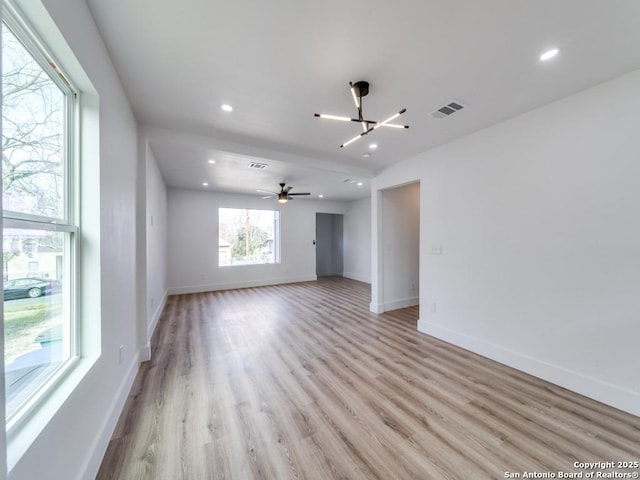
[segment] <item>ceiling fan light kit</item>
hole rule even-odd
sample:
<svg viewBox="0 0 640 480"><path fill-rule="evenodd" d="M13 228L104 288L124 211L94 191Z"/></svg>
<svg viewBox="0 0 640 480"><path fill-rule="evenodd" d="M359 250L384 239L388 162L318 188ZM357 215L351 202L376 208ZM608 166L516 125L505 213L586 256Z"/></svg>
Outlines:
<svg viewBox="0 0 640 480"><path fill-rule="evenodd" d="M340 148L345 147L380 127L390 127L395 128L408 129L409 125L402 125L390 123L402 114L406 112L406 107L381 122L365 119L362 112L362 98L369 93L369 83L365 81L359 81L354 83L350 82L350 89L358 114L358 118L353 118L341 116L326 114L315 113L314 116L324 119L334 120L348 122L356 122L361 124L363 130L361 133L340 145Z"/></svg>
<svg viewBox="0 0 640 480"><path fill-rule="evenodd" d="M284 204L291 200L296 196L307 196L311 194L309 192L295 193L290 193L292 186L286 186L285 181L279 184L281 188L281 192L273 192L258 190L258 192L265 193L269 193L270 195L262 197L264 199L275 197L279 203Z"/></svg>

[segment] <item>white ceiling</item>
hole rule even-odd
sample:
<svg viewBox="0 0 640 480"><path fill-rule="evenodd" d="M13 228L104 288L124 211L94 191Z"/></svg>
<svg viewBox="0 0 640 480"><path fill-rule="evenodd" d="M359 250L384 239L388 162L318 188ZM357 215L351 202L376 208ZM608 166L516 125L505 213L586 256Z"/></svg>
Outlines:
<svg viewBox="0 0 640 480"><path fill-rule="evenodd" d="M255 189L274 190L282 179L293 184L294 191L309 191L333 199L356 199L368 195L369 180L380 169L437 146L628 72L640 68L640 2L636 0L326 0L315 2L296 0L188 0L174 1L142 0L87 0L130 100L139 123L143 126L167 184L178 187L212 189L256 194ZM315 119L316 111L354 117L356 113L349 90L349 81L367 80L372 86L363 103L365 117L380 121L404 107L408 110L398 121L411 125L407 131L381 128L342 150L338 146L360 132L358 124ZM436 120L429 114L454 99L468 106L452 117ZM541 62L538 55L552 47L560 47L560 54L551 61ZM264 171L250 171L247 166L251 160L270 164ZM380 146L369 159L361 157L374 140ZM364 181L363 188L343 181L347 178ZM219 109L224 102L234 106L230 114Z"/></svg>

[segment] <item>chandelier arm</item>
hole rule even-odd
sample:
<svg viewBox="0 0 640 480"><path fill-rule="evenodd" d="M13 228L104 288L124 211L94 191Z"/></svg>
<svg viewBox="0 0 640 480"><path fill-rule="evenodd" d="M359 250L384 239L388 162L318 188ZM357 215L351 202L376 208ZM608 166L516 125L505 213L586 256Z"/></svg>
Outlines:
<svg viewBox="0 0 640 480"><path fill-rule="evenodd" d="M321 114L316 113L314 116L322 118L350 122L357 122L361 124L363 131L358 135L340 145L340 149L345 147L374 130L380 127L390 127L404 129L409 129L408 125L395 124L391 122L407 111L405 107L398 112L381 122L373 121L365 119L363 115L363 111L362 98L368 94L369 90L369 83L365 81L359 81L355 83L349 82L351 94L355 104L358 114L358 118L352 118L333 115Z"/></svg>
<svg viewBox="0 0 640 480"><path fill-rule="evenodd" d="M357 140L366 135L374 130L374 127L370 127L365 131L356 136L342 144L340 147L341 148L345 147Z"/></svg>

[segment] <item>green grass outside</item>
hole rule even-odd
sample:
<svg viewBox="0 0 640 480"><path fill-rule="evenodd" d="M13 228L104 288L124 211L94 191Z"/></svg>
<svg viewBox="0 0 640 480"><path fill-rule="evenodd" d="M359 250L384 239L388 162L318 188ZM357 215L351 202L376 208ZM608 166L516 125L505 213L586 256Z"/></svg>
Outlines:
<svg viewBox="0 0 640 480"><path fill-rule="evenodd" d="M5 305L4 312L5 334L9 331L13 331L29 325L43 321L47 313L46 305L42 304L35 304L37 305L19 306L15 307Z"/></svg>
<svg viewBox="0 0 640 480"><path fill-rule="evenodd" d="M51 302L44 296L41 302L27 305L21 304L12 304L12 302L4 302L5 363L9 363L22 354L40 347L34 340L37 335L56 323L60 323L60 317L62 313L62 306L60 302Z"/></svg>

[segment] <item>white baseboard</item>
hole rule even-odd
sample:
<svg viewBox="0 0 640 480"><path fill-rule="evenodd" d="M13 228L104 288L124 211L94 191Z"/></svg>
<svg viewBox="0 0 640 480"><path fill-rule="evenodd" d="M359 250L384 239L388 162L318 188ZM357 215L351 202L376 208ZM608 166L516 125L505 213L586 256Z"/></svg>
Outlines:
<svg viewBox="0 0 640 480"><path fill-rule="evenodd" d="M81 470L83 473L81 479L86 480L95 479L112 435L114 431L136 377L140 363L140 359L137 354L133 359L125 376L113 398L114 399L109 410L106 414L89 452L91 452L89 458L86 459L84 466Z"/></svg>
<svg viewBox="0 0 640 480"><path fill-rule="evenodd" d="M139 349L139 358L140 362L143 362L151 360L151 347L150 343L147 343L147 344Z"/></svg>
<svg viewBox="0 0 640 480"><path fill-rule="evenodd" d="M165 292L161 300L158 304L156 309L152 316L151 320L148 325L147 332L147 344L150 344L153 334L157 326L158 322L166 304L168 296L168 292Z"/></svg>
<svg viewBox="0 0 640 480"><path fill-rule="evenodd" d="M409 298L403 299L387 302L384 303L384 312L389 311L419 305L419 297L413 297Z"/></svg>
<svg viewBox="0 0 640 480"><path fill-rule="evenodd" d="M156 328L161 315L166 303L168 297L168 293L166 291L163 296L151 318L151 321L147 325L147 335L146 344L139 349L139 361L142 362L151 360L151 339Z"/></svg>
<svg viewBox="0 0 640 480"><path fill-rule="evenodd" d="M424 320L418 320L417 330L419 331L524 372L580 394L640 417L640 398L639 394L582 374L506 349L502 347L464 334Z"/></svg>
<svg viewBox="0 0 640 480"><path fill-rule="evenodd" d="M369 284L371 284L371 279L370 275L363 275L355 273L349 272L343 272L342 276L346 278L352 279L358 281Z"/></svg>
<svg viewBox="0 0 640 480"><path fill-rule="evenodd" d="M376 303L372 303L374 302L370 303L370 312L378 314L384 313L385 309L384 308L384 304Z"/></svg>
<svg viewBox="0 0 640 480"><path fill-rule="evenodd" d="M195 293L243 288L247 288L274 285L311 281L317 281L317 275L310 275L308 276L304 276L283 278L256 280L236 282L229 283L209 284L169 288L169 295Z"/></svg>
<svg viewBox="0 0 640 480"><path fill-rule="evenodd" d="M370 303L370 311L373 313L380 314L385 312L417 305L419 305L419 297L412 297L410 298L398 300L382 303Z"/></svg>

